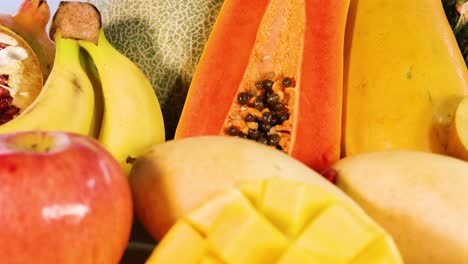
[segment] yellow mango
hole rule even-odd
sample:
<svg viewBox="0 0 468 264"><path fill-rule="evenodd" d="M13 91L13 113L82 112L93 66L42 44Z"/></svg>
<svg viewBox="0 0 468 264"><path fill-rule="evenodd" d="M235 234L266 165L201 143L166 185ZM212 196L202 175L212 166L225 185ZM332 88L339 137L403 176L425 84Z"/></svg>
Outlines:
<svg viewBox="0 0 468 264"><path fill-rule="evenodd" d="M418 151L398 150L390 150L356 155L342 159L332 166L338 172L337 185L364 208L367 214L371 216L376 222L391 234L405 263L443 264L460 263L468 263L468 209L467 205L468 195L468 162L445 155Z"/></svg>
<svg viewBox="0 0 468 264"><path fill-rule="evenodd" d="M349 211L339 205L333 205L325 210L312 222L307 226L295 243L298 247L303 248L318 255L325 256L333 256L338 262L345 263L350 260L376 237L382 232L375 224L370 221L366 221L362 218L353 216Z"/></svg>
<svg viewBox="0 0 468 264"><path fill-rule="evenodd" d="M235 137L215 136L201 136L170 141L152 146L147 153L138 158L132 168L129 178L132 189L134 206L136 215L145 228L158 242L176 221L218 193L237 186L246 182L269 178L281 178L310 183L332 193L336 197L360 210L356 203L318 173L290 156L274 148L248 140ZM254 201L257 196L253 193L262 193L264 187L260 181L258 185L252 186L245 192L252 192L251 201L255 205L261 201Z"/></svg>
<svg viewBox="0 0 468 264"><path fill-rule="evenodd" d="M341 263L375 263L403 263L391 237L369 217L360 210L338 198L333 193L311 184L284 179L274 178L248 182L220 193L210 199L180 219L169 231L151 255L147 263L170 263L156 261L163 258L168 261L172 258L173 263L194 263L251 264L287 264L310 263L332 264ZM190 251L191 262L182 262L179 258L180 252ZM184 230L191 227L192 231ZM199 233L195 237L192 233Z"/></svg>
<svg viewBox="0 0 468 264"><path fill-rule="evenodd" d="M363 251L362 253L357 255L349 264L368 264L371 259L373 264L389 264L393 263L400 262L398 251L397 247L393 244L391 242L387 236L381 236L368 245Z"/></svg>
<svg viewBox="0 0 468 264"><path fill-rule="evenodd" d="M331 194L317 187L296 182L290 182L287 189L283 185L285 181L274 179L270 179L263 195L263 199L259 206L260 210L286 234L289 236L294 236L298 234L309 220L322 209L326 208L330 204L337 202L337 198ZM316 195L309 195L312 191Z"/></svg>
<svg viewBox="0 0 468 264"><path fill-rule="evenodd" d="M145 263L166 264L174 264L177 258L177 263L192 264L198 264L208 252L208 248L207 243L203 236L200 234L186 222L180 221L174 225L172 229L167 234L167 239L159 244L150 257ZM177 239L183 240L184 243L180 243Z"/></svg>
<svg viewBox="0 0 468 264"><path fill-rule="evenodd" d="M233 204L224 208L217 217L207 237L208 242L214 251L218 253L226 262L231 263L253 264L262 263L271 263L277 259L288 244L288 239L265 218L257 213L253 207L240 207Z"/></svg>
<svg viewBox="0 0 468 264"><path fill-rule="evenodd" d="M291 245L285 252L281 257L276 264L287 264L310 263L337 263L335 264L341 263L337 259L330 255L326 256L321 256L314 254L312 254L303 248L296 247L295 245ZM394 262L397 263L399 262Z"/></svg>
<svg viewBox="0 0 468 264"><path fill-rule="evenodd" d="M205 256L204 256L202 260L198 263L201 264L223 264L223 262L218 258L212 255L207 255Z"/></svg>
<svg viewBox="0 0 468 264"><path fill-rule="evenodd" d="M244 209L244 211L248 209L250 205L248 201L237 190L233 190L226 193L211 200L203 206L194 210L186 216L187 220L204 235L206 236L209 232L216 218L225 207L229 206L238 208L238 213Z"/></svg>
<svg viewBox="0 0 468 264"><path fill-rule="evenodd" d="M345 157L365 152L394 149L406 149L440 153L446 153L450 124L456 108L461 99L468 94L468 71L444 12L441 1L433 0L412 1L408 0L352 0L350 6L346 28L345 47L344 107L343 144Z"/></svg>

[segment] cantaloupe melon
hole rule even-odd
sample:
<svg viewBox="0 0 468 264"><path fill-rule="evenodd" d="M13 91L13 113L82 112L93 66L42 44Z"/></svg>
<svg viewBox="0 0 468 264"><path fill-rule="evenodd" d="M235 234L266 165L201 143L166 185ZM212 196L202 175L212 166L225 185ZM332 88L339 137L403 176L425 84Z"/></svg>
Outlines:
<svg viewBox="0 0 468 264"><path fill-rule="evenodd" d="M219 0L91 0L90 2L100 10L105 33L112 45L138 65L150 79L159 99L165 120L166 136L168 140L172 138L180 115L191 80L199 59L223 1Z"/></svg>

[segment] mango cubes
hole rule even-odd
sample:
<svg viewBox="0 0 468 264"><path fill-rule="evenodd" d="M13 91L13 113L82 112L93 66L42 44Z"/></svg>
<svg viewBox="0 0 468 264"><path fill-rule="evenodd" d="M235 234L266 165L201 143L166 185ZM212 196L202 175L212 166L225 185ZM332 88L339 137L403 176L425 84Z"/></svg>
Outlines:
<svg viewBox="0 0 468 264"><path fill-rule="evenodd" d="M309 184L277 178L249 182L237 189L231 189L214 197L178 221L165 236L149 258L147 263L166 264L180 263L189 264L254 264L343 263L402 263L401 257L390 236L364 213L346 204L332 194L315 186Z"/></svg>

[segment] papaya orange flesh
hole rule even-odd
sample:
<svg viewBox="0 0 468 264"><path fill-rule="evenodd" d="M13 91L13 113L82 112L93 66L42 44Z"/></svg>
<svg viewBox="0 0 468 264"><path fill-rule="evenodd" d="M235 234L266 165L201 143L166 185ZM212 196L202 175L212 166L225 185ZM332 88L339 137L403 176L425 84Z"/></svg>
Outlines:
<svg viewBox="0 0 468 264"><path fill-rule="evenodd" d="M255 0L249 1L229 0L224 2L203 53L192 81L175 135L175 139L203 135L238 136L272 146L289 154L317 170L322 170L340 158L342 88L344 31L349 1L309 1Z"/></svg>
<svg viewBox="0 0 468 264"><path fill-rule="evenodd" d="M184 263L190 264L207 263L257 264L338 263L402 263L401 258L390 236L372 220L361 212L347 205L330 193L312 185L281 179L268 179L248 183L238 189L232 189L214 197L178 221L165 236L147 261L147 263L173 263L180 260L182 254Z"/></svg>

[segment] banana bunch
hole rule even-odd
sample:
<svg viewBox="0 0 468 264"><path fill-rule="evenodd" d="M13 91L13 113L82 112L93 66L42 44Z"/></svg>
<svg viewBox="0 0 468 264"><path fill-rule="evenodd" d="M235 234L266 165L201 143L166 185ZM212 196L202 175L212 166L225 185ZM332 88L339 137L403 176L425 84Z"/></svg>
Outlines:
<svg viewBox="0 0 468 264"><path fill-rule="evenodd" d="M36 100L18 116L0 127L0 134L28 130L62 131L87 135L98 139L114 156L121 164L126 173L130 171L132 160L140 155L151 145L165 141L164 124L159 102L149 81L140 69L131 61L115 49L105 37L101 24L99 11L90 4L79 2L61 2L53 18L49 36L55 41L56 49L53 67L49 76Z"/></svg>

